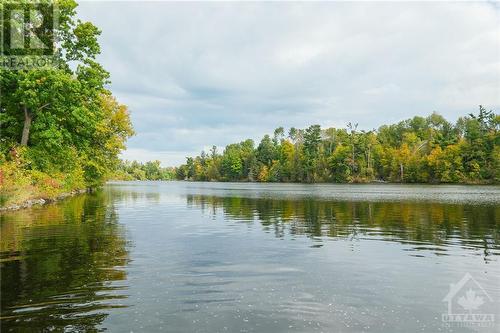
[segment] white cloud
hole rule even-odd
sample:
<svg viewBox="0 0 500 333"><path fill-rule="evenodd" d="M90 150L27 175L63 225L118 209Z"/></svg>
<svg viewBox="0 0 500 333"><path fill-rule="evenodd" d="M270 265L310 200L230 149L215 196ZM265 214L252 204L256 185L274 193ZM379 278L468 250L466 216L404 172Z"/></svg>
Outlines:
<svg viewBox="0 0 500 333"><path fill-rule="evenodd" d="M163 166L179 165L185 162L187 156L192 156L193 154L197 154L197 152L189 152L161 151L151 151L146 149L134 148L130 148L124 151L123 151L120 157L124 160L130 160L128 161L136 160L143 163L149 161L159 160Z"/></svg>

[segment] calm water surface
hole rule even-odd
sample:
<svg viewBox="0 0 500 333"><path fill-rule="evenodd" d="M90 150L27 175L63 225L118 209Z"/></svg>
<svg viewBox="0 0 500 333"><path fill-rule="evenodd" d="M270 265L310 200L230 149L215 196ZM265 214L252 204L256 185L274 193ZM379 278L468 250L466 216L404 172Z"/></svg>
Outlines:
<svg viewBox="0 0 500 333"><path fill-rule="evenodd" d="M168 182L123 182L108 184L101 192L71 198L61 203L0 215L1 313L1 331L28 332L50 331L87 332L101 331L118 332L374 332L453 331L500 332L500 187L442 186L249 184ZM453 312L494 313L496 322L487 327L448 325L441 320L449 304L443 301L450 290L450 284L459 282L467 272L472 278L452 299Z"/></svg>

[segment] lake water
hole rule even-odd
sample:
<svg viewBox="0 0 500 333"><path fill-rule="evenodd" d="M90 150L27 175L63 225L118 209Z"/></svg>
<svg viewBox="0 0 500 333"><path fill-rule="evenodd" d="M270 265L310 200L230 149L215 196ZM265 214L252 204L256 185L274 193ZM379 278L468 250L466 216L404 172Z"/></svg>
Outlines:
<svg viewBox="0 0 500 333"><path fill-rule="evenodd" d="M97 193L74 197L60 203L4 214L0 216L1 304L1 331L136 332L410 332L418 331L500 332L500 187L481 186L328 185L162 182L118 182L109 184ZM494 316L478 322L448 321L448 310L452 314L485 314Z"/></svg>

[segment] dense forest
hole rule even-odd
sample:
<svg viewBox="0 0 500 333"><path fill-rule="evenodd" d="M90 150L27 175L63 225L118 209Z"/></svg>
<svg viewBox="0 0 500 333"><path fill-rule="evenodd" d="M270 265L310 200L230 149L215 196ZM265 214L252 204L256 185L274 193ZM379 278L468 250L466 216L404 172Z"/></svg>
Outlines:
<svg viewBox="0 0 500 333"><path fill-rule="evenodd" d="M127 108L116 100L106 87L109 82L109 73L95 60L101 49L98 43L99 29L89 22L83 22L76 19L76 3L72 0L56 1L58 8L59 25L54 28L40 25L38 37L47 45L52 45L56 65L32 68L12 68L0 67L1 102L0 107L0 205L20 203L32 198L50 198L79 189L91 188L103 184L115 170L119 162L118 155L133 132ZM27 56L22 49L6 49L2 57L17 56ZM29 14L33 3L29 1L21 1L15 5ZM1 21L2 29L6 28L9 22ZM37 56L31 48L28 56ZM39 3L51 4L55 2L46 0ZM22 27L24 22L16 22Z"/></svg>
<svg viewBox="0 0 500 333"><path fill-rule="evenodd" d="M272 136L266 134L257 146L252 139L227 145L222 153L218 153L215 145L209 153L202 152L200 156L186 158L187 162L176 169L176 178L180 180L211 181L308 182L359 182L382 181L413 183L495 183L500 181L500 116L480 106L478 113L459 118L454 125L435 112L427 117L416 117L391 125L385 125L376 130L366 131L358 129L358 125L350 123L343 129L329 128L323 129L317 124L304 129L291 128L286 135L283 127L277 128Z"/></svg>

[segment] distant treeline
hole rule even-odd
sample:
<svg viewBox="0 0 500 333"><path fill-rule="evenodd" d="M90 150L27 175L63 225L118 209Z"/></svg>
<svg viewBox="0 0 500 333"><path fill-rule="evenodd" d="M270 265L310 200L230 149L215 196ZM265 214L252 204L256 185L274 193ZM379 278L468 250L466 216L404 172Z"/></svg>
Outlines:
<svg viewBox="0 0 500 333"><path fill-rule="evenodd" d="M120 180L172 180L176 178L175 176L176 174L175 168L171 167L161 167L160 161L150 161L145 163L141 163L136 161L121 161L118 166L116 171L111 179Z"/></svg>
<svg viewBox="0 0 500 333"><path fill-rule="evenodd" d="M208 153L202 152L200 156L188 157L186 163L175 169L175 177L180 180L213 181L305 182L359 182L382 181L413 183L495 183L500 181L500 116L480 106L478 114L472 114L459 118L454 125L435 112L427 117L416 117L391 125L383 125L377 130L366 131L357 129L357 124L348 123L347 128L338 129L334 128L321 129L320 125L313 125L305 129L291 128L286 134L283 127L277 128L272 136L265 135L256 147L252 139L227 145L221 155L214 146Z"/></svg>

